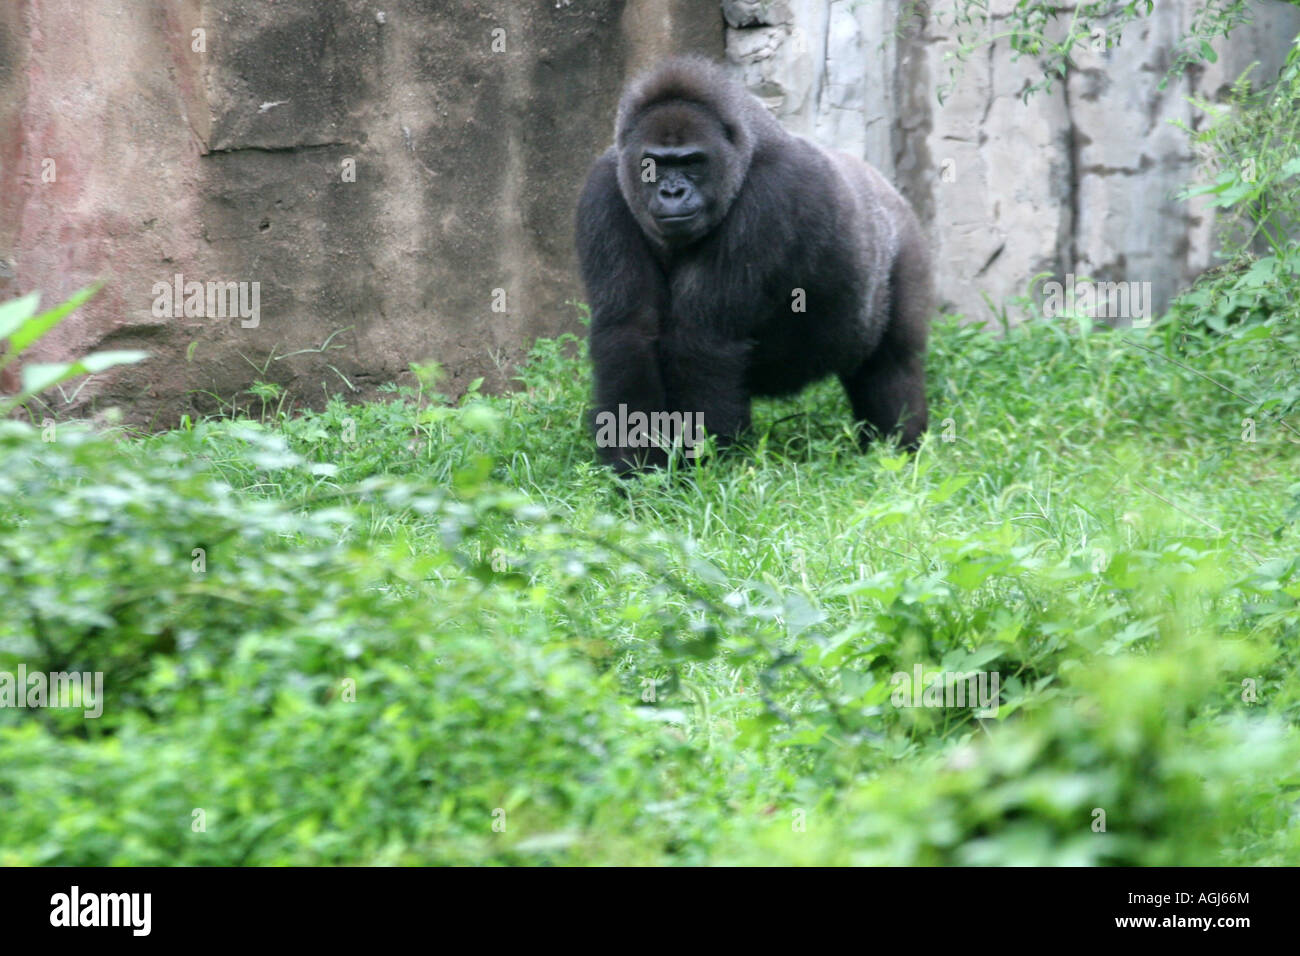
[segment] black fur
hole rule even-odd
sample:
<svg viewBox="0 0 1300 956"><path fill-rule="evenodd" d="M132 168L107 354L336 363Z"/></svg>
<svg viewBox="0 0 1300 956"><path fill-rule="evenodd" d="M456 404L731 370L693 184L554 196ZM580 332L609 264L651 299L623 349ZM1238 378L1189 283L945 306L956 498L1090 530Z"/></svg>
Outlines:
<svg viewBox="0 0 1300 956"><path fill-rule="evenodd" d="M904 446L914 447L927 423L923 362L930 305L930 267L920 227L909 205L872 167L849 155L830 152L783 130L756 99L706 59L682 58L670 60L628 87L619 108L614 146L595 162L578 206L577 242L581 271L593 315L590 336L597 415L620 411L702 413L704 427L725 443L749 425L751 396L790 394L827 375L839 375L867 441L874 435L896 433ZM601 446L600 457L621 472L666 462L665 451L631 441ZM654 183L641 181L646 152L661 156ZM700 150L708 159L680 162L679 153ZM804 290L806 311L794 311L796 290Z"/></svg>

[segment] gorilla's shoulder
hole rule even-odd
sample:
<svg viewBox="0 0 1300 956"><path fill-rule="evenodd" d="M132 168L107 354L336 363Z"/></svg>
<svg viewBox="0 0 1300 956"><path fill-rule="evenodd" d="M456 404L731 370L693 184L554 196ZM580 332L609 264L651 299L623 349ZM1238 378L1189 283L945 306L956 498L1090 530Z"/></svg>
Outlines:
<svg viewBox="0 0 1300 956"><path fill-rule="evenodd" d="M616 148L611 146L594 160L584 183L580 205L591 201L601 194L619 190L618 177L618 153Z"/></svg>

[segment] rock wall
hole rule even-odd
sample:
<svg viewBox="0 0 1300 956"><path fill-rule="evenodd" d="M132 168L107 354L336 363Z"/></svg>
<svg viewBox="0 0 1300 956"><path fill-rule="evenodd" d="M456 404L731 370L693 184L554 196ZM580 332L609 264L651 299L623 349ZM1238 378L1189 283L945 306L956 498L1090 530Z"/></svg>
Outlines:
<svg viewBox="0 0 1300 956"><path fill-rule="evenodd" d="M511 365L537 336L578 329L571 217L589 162L610 143L618 92L629 73L673 50L722 55L723 25L716 3L673 0L4 0L0 22L0 299L39 288L49 304L97 278L107 283L99 296L29 354L36 359L65 358L97 348L145 348L153 359L92 378L58 414L120 405L132 421L160 427L219 407L260 379L284 385L293 400L318 404L333 392L362 399L381 383L402 379L411 361L437 360L448 374L441 387L452 394L481 374L489 388L508 386ZM257 282L258 321L225 315L224 285L200 315L186 314L185 285L190 282L243 284L249 306ZM180 275L182 309L156 288Z"/></svg>
<svg viewBox="0 0 1300 956"><path fill-rule="evenodd" d="M1204 206L1173 201L1173 196L1196 172L1186 135L1169 122L1199 123L1187 96L1212 98L1255 60L1257 80L1272 80L1300 28L1300 8L1278 0L1258 3L1255 22L1214 43L1220 59L1158 89L1176 41L1187 29L1190 3L1158 3L1152 15L1126 28L1119 49L1086 55L1067 82L1022 102L1021 92L1041 71L1031 59L1014 60L1005 41L986 46L966 63L952 92L940 106L936 93L947 83L955 38L908 0L725 0L727 57L738 73L790 128L819 142L864 156L892 178L916 205L931 232L941 296L948 307L971 318L987 319L1026 289L1036 273L1084 276L1100 281L1150 282L1156 313L1173 293L1214 262L1210 217ZM993 31L998 28L1012 0L994 2Z"/></svg>
<svg viewBox="0 0 1300 956"><path fill-rule="evenodd" d="M1219 43L1220 61L1158 91L1173 40L1185 26L1186 4L1158 4L1155 15L1130 27L1120 48L1024 105L1019 94L1038 69L995 43L971 60L947 102L936 101L953 41L909 0L207 0L6 0L0 7L0 300L38 288L50 303L99 278L103 292L30 354L36 360L67 358L98 348L145 348L152 360L95 377L53 408L65 416L120 404L134 422L161 427L236 399L257 379L280 383L294 401L319 404L331 393L364 399L381 383L404 379L411 361L437 360L452 394L480 375L489 389L509 386L511 365L537 336L578 329L571 215L588 164L609 142L618 92L628 76L671 52L694 51L729 59L740 76L795 131L870 159L903 187L932 231L942 295L949 307L980 319L1042 272L1152 283L1157 305L1212 261L1208 215L1170 199L1193 172L1185 136L1166 121L1195 119L1186 95L1212 95L1254 59L1263 78L1274 74L1300 24L1300 8L1273 0L1259 4L1259 21ZM187 283L257 290L257 322L230 316L221 297L186 299Z"/></svg>

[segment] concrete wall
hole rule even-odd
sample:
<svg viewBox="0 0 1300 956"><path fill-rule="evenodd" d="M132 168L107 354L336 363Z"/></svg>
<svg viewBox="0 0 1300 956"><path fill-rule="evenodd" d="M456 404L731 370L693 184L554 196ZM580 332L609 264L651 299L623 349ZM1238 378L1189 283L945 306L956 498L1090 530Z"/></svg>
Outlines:
<svg viewBox="0 0 1300 956"><path fill-rule="evenodd" d="M722 56L794 131L868 158L899 183L932 231L942 299L952 308L980 319L1042 272L1150 282L1160 303L1211 262L1210 216L1170 197L1193 173L1186 137L1167 121L1195 119L1186 95L1212 96L1253 59L1270 78L1300 27L1300 8L1274 0L1261 1L1259 21L1219 43L1220 61L1157 90L1173 41L1187 24L1186 3L1161 3L1153 16L1130 27L1122 46L1025 105L1019 93L1039 68L994 44L971 59L947 102L936 100L954 39L903 0L160 0L6 0L0 7L0 300L38 288L51 302L98 278L107 282L102 294L31 353L35 359L66 358L98 348L145 348L152 360L95 377L57 412L75 415L116 403L136 422L165 427L183 415L213 411L259 378L281 383L295 401L317 404L335 392L357 400L406 375L409 362L436 359L449 373L442 389L454 393L480 374L490 389L509 386L511 365L537 336L580 329L570 300L580 297L572 245L572 211L588 164L610 141L615 102L627 76L675 51ZM259 325L208 315L155 315L155 284L182 281L259 283Z"/></svg>
<svg viewBox="0 0 1300 956"><path fill-rule="evenodd" d="M1257 81L1275 78L1293 38L1300 32L1300 7L1276 0L1255 4L1256 21L1215 42L1218 63L1194 68L1159 91L1175 43L1188 28L1192 3L1159 2L1151 16L1127 27L1118 50L1084 54L1067 82L1022 101L1021 92L1042 73L1033 59L1014 60L1005 41L985 46L966 63L951 94L940 105L937 94L948 81L955 38L937 19L917 16L910 0L725 0L728 58L744 81L790 128L826 145L857 153L883 169L915 203L932 234L942 298L948 307L976 320L994 317L984 296L1000 309L1041 271L1105 281L1150 282L1157 312L1172 294L1213 263L1212 219L1204 205L1180 203L1172 197L1196 172L1187 136L1169 121L1199 122L1188 95L1212 99L1255 60ZM991 31L1000 33L1011 0L996 0Z"/></svg>
<svg viewBox="0 0 1300 956"><path fill-rule="evenodd" d="M30 354L37 359L65 357L97 348L145 348L155 356L144 364L94 377L62 414L117 404L135 421L164 427L186 413L211 411L259 378L282 383L296 400L317 403L336 391L358 399L405 374L409 362L435 359L445 367L444 391L454 392L481 374L490 388L509 385L510 365L538 335L578 329L571 215L589 162L610 143L617 95L628 73L673 50L722 54L723 25L715 3L680 0L4 0L0 22L0 299L39 288L49 303L98 278L107 281L103 293ZM230 318L154 315L154 286L178 274L187 281L259 282L260 316L256 329Z"/></svg>

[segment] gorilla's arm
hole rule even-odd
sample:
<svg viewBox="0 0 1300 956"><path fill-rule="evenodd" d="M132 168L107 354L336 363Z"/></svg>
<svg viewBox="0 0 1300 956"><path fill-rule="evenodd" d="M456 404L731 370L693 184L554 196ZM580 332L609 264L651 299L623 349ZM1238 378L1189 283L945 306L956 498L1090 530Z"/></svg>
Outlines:
<svg viewBox="0 0 1300 956"><path fill-rule="evenodd" d="M656 347L666 295L665 280L635 219L628 209L618 186L615 151L610 150L595 163L579 203L577 217L577 251L592 313L589 345L595 380L595 416L607 411L619 416L619 405L625 406L625 412L654 412L667 407ZM643 464L663 464L667 454L656 448L607 446L597 448L601 459L621 473Z"/></svg>
<svg viewBox="0 0 1300 956"><path fill-rule="evenodd" d="M754 308L752 290L733 290L729 298L726 279L715 263L707 262L681 270L674 278L673 310L658 349L667 402L671 408L702 417L704 429L725 445L750 425L750 398L745 379L748 365ZM723 324L718 322L718 315L732 316L736 322ZM690 294L678 294L686 286L692 286Z"/></svg>

